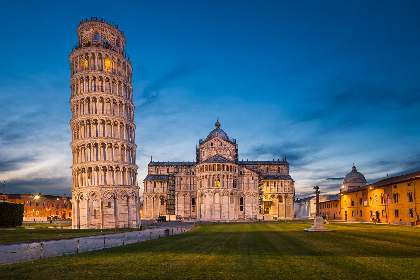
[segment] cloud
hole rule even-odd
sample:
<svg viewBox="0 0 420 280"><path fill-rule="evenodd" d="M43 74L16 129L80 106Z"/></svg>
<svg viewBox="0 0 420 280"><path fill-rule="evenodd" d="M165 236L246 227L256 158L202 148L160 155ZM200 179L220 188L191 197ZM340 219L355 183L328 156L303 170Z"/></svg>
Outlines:
<svg viewBox="0 0 420 280"><path fill-rule="evenodd" d="M297 141L293 142L289 141L285 141L280 143L266 144L259 144L251 146L250 150L244 155L247 155L256 158L260 158L269 156L269 158L282 159L286 157L286 161L293 162L294 167L307 165L312 162L316 161L315 154L322 150L322 145L315 146L309 143L305 140L301 141Z"/></svg>
<svg viewBox="0 0 420 280"><path fill-rule="evenodd" d="M151 103L158 98L161 90L169 86L173 82L178 79L189 76L199 70L203 66L195 64L190 61L185 61L178 64L175 68L164 74L160 78L153 82L149 84L144 88L142 98L144 99L141 105L143 107Z"/></svg>
<svg viewBox="0 0 420 280"><path fill-rule="evenodd" d="M32 163L37 161L36 157L33 155L25 155L17 157L10 159L5 159L5 156L0 154L0 168L1 172L10 171L18 169L23 165L27 163Z"/></svg>
<svg viewBox="0 0 420 280"><path fill-rule="evenodd" d="M71 175L67 177L51 178L34 178L26 180L24 179L13 179L6 181L5 190L5 194L20 193L40 193L52 195L63 195L65 192L67 196L71 196L72 179Z"/></svg>

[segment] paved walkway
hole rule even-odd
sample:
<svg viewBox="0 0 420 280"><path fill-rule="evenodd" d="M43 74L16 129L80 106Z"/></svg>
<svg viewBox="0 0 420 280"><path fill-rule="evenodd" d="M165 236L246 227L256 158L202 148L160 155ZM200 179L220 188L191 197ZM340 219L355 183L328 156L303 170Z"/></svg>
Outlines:
<svg viewBox="0 0 420 280"><path fill-rule="evenodd" d="M34 260L42 258L47 258L101 249L125 245L142 241L164 237L164 229L169 229L170 236L191 230L194 226L194 222L168 222L166 223L159 223L157 228L142 230L144 231L137 231L114 234L99 235L58 240L54 240L39 242L24 243L0 246L0 265L15 263Z"/></svg>

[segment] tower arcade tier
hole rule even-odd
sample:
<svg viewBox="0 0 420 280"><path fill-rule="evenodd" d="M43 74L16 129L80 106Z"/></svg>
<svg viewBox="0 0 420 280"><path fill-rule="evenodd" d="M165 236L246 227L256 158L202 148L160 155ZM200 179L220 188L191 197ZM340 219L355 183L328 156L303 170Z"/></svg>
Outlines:
<svg viewBox="0 0 420 280"><path fill-rule="evenodd" d="M70 86L71 90L70 102L72 113L71 119L73 164L71 168L73 177L72 199L73 207L73 228L102 228L125 227L139 227L141 223L139 213L139 190L136 179L137 175L135 133L132 76L132 68L129 57L124 49L126 42L125 36L115 23L97 17L92 17L81 22L77 28L78 42L73 48L69 57L71 70Z"/></svg>

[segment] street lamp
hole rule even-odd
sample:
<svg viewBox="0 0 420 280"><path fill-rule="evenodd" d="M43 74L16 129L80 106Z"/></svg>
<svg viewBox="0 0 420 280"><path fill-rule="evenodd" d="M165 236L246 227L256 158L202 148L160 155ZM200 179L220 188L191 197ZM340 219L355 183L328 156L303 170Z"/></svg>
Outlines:
<svg viewBox="0 0 420 280"><path fill-rule="evenodd" d="M4 192L5 181L4 180L3 187L3 194L2 192L3 196L3 201L5 201L5 197Z"/></svg>

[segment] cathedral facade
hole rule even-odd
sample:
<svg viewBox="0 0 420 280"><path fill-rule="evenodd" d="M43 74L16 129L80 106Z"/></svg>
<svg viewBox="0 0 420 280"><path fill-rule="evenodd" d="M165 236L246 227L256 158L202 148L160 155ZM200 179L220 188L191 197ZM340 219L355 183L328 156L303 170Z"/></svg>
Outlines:
<svg viewBox="0 0 420 280"><path fill-rule="evenodd" d="M216 121L215 128L206 138L199 140L199 144L196 150L196 162L157 162L151 161L148 166L148 174L144 180L144 219L155 219L159 216L164 215L171 218L194 219L212 221L233 221L262 219L266 220L279 219L294 219L294 182L289 173L289 165L286 159L269 161L238 161L238 146L235 139L230 138L220 127L220 123Z"/></svg>

